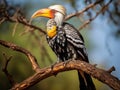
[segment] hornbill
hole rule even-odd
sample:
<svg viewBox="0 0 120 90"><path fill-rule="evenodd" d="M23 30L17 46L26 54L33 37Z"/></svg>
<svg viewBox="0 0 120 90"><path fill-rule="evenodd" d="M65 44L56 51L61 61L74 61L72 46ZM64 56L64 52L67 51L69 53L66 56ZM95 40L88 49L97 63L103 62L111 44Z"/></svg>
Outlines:
<svg viewBox="0 0 120 90"><path fill-rule="evenodd" d="M47 40L49 45L58 57L58 61L65 61L70 59L73 60L82 60L88 62L88 57L84 43L83 37L82 36L76 28L72 25L68 23L64 22L64 21L66 14L66 10L64 6L60 5L52 5L47 8L41 9L36 11L32 16L32 18L39 17L45 17L49 18L49 19L46 26L47 32ZM86 73L80 70L78 70L78 74L80 83L80 90L95 90L95 87L91 77Z"/></svg>

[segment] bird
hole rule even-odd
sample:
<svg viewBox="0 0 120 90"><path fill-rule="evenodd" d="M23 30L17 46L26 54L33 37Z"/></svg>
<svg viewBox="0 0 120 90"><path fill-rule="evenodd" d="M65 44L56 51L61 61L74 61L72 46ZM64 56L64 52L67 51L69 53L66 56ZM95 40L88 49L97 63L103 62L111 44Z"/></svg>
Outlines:
<svg viewBox="0 0 120 90"><path fill-rule="evenodd" d="M48 6L50 7L40 9L33 13L32 18L40 17L44 17L49 19L46 25L46 31L47 29L46 38L48 43L51 48L56 55L58 59L59 63L61 61L74 60L81 60L86 62L89 63L88 56L84 42L84 40L81 34L73 25L66 22L65 23L65 18L67 14L66 13L66 8L62 5L51 5L53 6ZM78 70L78 75L80 84L79 85L80 90L96 90L95 86L92 79L90 75L80 70Z"/></svg>

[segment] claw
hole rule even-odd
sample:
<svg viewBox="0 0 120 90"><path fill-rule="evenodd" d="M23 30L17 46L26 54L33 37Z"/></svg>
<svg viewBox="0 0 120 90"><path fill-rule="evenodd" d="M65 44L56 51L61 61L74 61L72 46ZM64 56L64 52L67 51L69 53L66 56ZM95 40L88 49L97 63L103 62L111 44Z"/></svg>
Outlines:
<svg viewBox="0 0 120 90"><path fill-rule="evenodd" d="M62 62L62 59L61 61L58 57L57 62L56 62L51 65L51 69L52 71L55 65L56 64L60 62Z"/></svg>
<svg viewBox="0 0 120 90"><path fill-rule="evenodd" d="M72 60L66 60L68 61L64 61L63 65L64 67Z"/></svg>
<svg viewBox="0 0 120 90"><path fill-rule="evenodd" d="M54 66L58 63L60 63L58 61L54 63L51 65L51 70L53 70Z"/></svg>
<svg viewBox="0 0 120 90"><path fill-rule="evenodd" d="M55 62L55 63L51 65L51 70L53 73L53 69L56 64L60 62L59 61ZM54 74L56 77L57 74L58 73Z"/></svg>

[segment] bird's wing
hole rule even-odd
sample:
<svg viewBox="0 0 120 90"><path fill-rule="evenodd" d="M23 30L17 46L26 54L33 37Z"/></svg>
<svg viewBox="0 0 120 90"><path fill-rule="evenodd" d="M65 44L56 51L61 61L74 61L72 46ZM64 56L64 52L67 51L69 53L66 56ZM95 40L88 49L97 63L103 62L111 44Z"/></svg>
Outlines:
<svg viewBox="0 0 120 90"><path fill-rule="evenodd" d="M64 29L66 33L67 41L73 45L76 50L82 58L83 59L88 62L88 57L84 43L84 41L82 36L76 28L72 25L68 23L63 23L63 29Z"/></svg>

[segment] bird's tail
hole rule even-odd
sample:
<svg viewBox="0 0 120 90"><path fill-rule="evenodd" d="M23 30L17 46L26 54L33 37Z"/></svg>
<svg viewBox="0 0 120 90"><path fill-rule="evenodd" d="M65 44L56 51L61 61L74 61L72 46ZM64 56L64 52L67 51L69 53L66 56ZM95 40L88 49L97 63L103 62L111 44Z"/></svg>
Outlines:
<svg viewBox="0 0 120 90"><path fill-rule="evenodd" d="M79 88L80 86L80 90L96 90L95 86L90 75L82 71L78 71L78 73L80 85Z"/></svg>

